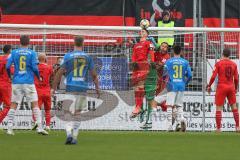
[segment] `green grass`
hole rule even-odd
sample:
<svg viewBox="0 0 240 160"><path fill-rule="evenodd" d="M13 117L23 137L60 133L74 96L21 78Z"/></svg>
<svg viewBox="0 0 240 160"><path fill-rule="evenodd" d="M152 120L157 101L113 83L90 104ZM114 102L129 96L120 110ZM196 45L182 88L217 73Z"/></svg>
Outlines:
<svg viewBox="0 0 240 160"><path fill-rule="evenodd" d="M239 160L240 134L232 133L223 133L219 134L213 133L175 133L153 132L121 132L113 131L115 132L107 131L81 131L78 140L78 145L70 146L64 145L65 137L65 132L61 131L51 131L49 136L44 136L38 135L34 132L30 131L16 131L14 136L9 136L4 133L4 131L0 131L0 159L3 160L129 160L159 160L157 159L167 160L225 160Z"/></svg>

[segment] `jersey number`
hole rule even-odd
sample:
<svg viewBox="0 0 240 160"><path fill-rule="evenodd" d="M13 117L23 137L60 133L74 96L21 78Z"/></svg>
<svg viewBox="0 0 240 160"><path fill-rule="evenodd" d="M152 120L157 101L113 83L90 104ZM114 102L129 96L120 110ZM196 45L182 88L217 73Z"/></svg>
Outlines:
<svg viewBox="0 0 240 160"><path fill-rule="evenodd" d="M19 67L20 71L25 71L26 69L26 56L20 56L19 63Z"/></svg>
<svg viewBox="0 0 240 160"><path fill-rule="evenodd" d="M79 59L74 59L74 74L73 72L74 77L82 77L83 75L83 71L86 64L86 60L82 58L77 58Z"/></svg>
<svg viewBox="0 0 240 160"><path fill-rule="evenodd" d="M182 78L182 67L183 69L182 65L173 65L174 75L173 73L173 78L179 79L177 78Z"/></svg>

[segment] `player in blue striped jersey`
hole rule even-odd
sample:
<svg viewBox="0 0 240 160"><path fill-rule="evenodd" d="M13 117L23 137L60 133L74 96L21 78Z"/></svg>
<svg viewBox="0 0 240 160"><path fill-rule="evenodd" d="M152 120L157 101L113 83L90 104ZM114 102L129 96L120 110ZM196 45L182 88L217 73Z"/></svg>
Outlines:
<svg viewBox="0 0 240 160"><path fill-rule="evenodd" d="M82 102L84 101L86 102L83 97L87 98L86 97L86 92L88 88L88 73L89 71L91 75L95 86L96 91L99 98L99 86L98 81L97 74L94 68L94 66L93 59L83 51L83 44L84 38L80 36L76 36L74 40L74 51L70 52L65 55L62 63L60 68L57 73L54 79L52 92L55 92L57 85L60 81L63 74L65 73L66 77L66 91L70 94L75 95L75 103L74 107L76 111L72 112L72 116L70 121L66 123L66 129L67 139L65 143L66 144L76 144L77 142L78 130L79 130L80 122L75 119L76 115L78 117L82 107L85 107L86 103ZM65 107L69 107L69 111L70 110L70 106L63 106ZM84 105L82 106L80 108L80 105Z"/></svg>
<svg viewBox="0 0 240 160"><path fill-rule="evenodd" d="M167 91L168 89L166 104L168 106L167 111L168 115L172 115L173 106L174 107L176 107L177 113L176 117L177 125L176 130L180 130L185 131L186 129L186 121L183 115L183 101L184 93L186 86L191 79L192 77L191 69L188 61L180 56L181 52L181 47L179 46L175 46L174 49L174 57L166 61L165 66L166 67L169 78L167 85ZM167 124L168 128L169 131L173 130L172 125L172 116L168 116Z"/></svg>
<svg viewBox="0 0 240 160"><path fill-rule="evenodd" d="M9 77L11 77L11 73L10 70L12 63L14 66L14 72L12 82L12 91L11 104L11 108L8 113L8 127L7 134L13 135L14 134L13 130L13 126L15 114L15 110L16 110L18 104L21 103L23 96L25 96L27 101L31 102L32 106L33 113L36 118L36 123L38 124L38 128L37 132L41 134L45 135L49 134L42 128L42 119L41 112L38 106L38 98L36 90L34 83L34 74L40 79L39 73L37 65L38 61L37 60L37 53L32 50L28 49L29 41L30 43L30 39L27 35L23 35L20 37L20 41L21 47L18 49L13 50L7 61L6 67Z"/></svg>

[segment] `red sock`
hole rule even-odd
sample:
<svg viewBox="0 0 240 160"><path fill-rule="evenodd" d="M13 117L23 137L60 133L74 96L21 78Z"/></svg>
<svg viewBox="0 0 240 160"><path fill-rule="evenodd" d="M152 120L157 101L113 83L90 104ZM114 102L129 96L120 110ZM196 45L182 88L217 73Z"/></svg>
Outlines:
<svg viewBox="0 0 240 160"><path fill-rule="evenodd" d="M50 110L45 110L45 114L46 126L50 126L51 116Z"/></svg>
<svg viewBox="0 0 240 160"><path fill-rule="evenodd" d="M236 127L239 127L239 116L238 109L233 109L232 112L233 112L233 116L235 121Z"/></svg>
<svg viewBox="0 0 240 160"><path fill-rule="evenodd" d="M222 111L216 111L216 118L215 116L216 120L217 129L221 129L221 123L222 115Z"/></svg>
<svg viewBox="0 0 240 160"><path fill-rule="evenodd" d="M135 91L135 100L136 108L140 109L143 103L143 99L145 94L144 88L137 88L139 89Z"/></svg>
<svg viewBox="0 0 240 160"><path fill-rule="evenodd" d="M11 107L5 107L0 113L0 124L7 115L10 108Z"/></svg>
<svg viewBox="0 0 240 160"><path fill-rule="evenodd" d="M162 109L163 112L166 112L167 110L167 108L166 101L163 101L160 105Z"/></svg>

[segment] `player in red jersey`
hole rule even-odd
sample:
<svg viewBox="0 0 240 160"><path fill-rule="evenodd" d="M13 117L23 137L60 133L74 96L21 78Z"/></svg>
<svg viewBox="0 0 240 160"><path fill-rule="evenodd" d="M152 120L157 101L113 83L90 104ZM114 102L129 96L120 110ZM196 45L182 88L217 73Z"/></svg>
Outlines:
<svg viewBox="0 0 240 160"><path fill-rule="evenodd" d="M42 78L42 81L39 81L35 76L35 84L38 96L38 104L40 108L44 105L45 112L46 128L48 130L50 129L51 115L50 110L51 112L51 91L50 82L50 78L53 72L53 70L51 66L46 63L46 56L44 53L40 53L38 57L39 61L39 65L38 65L40 77ZM38 127L35 124L34 128ZM34 117L33 118L34 120Z"/></svg>
<svg viewBox="0 0 240 160"><path fill-rule="evenodd" d="M147 40L148 35L148 31L146 29L142 29L140 32L140 42L134 45L133 50L132 59L133 67L133 71L131 79L132 81L132 85L135 86L135 90L134 88L135 94L135 102L136 106L130 117L130 118L134 118L139 114L140 114L144 96L145 95L144 84L145 81L149 71L149 64L148 59L149 53L151 56L151 60L154 61L154 55L153 46L151 42Z"/></svg>
<svg viewBox="0 0 240 160"><path fill-rule="evenodd" d="M161 94L163 93L166 86L166 81L163 76L163 68L165 63L170 57L170 55L168 53L168 43L166 42L162 42L159 50L155 52L154 57L155 57L154 60L156 64L156 67L158 75L158 79L156 92L156 96L152 102L152 107L155 108L158 106L160 106L162 109L162 111L166 111L167 110L166 101L166 97L165 97Z"/></svg>
<svg viewBox="0 0 240 160"><path fill-rule="evenodd" d="M2 111L0 111L0 124L6 116L10 108L11 102L11 81L7 73L6 68L7 59L11 51L11 45L5 45L3 48L4 55L0 55L0 102L3 102L3 107L4 107Z"/></svg>
<svg viewBox="0 0 240 160"><path fill-rule="evenodd" d="M239 122L239 116L238 109L236 105L236 94L238 87L238 81L239 83L237 65L232 61L229 58L230 54L230 50L228 49L224 49L223 51L222 58L220 61L215 64L215 68L209 83L207 86L207 90L210 94L211 89L211 85L212 85L217 75L218 77L218 81L215 98L216 110L216 118L217 130L215 131L220 132L221 130L222 108L224 104L225 99L228 98L228 102L232 109L233 115L236 125L236 131L240 133Z"/></svg>

